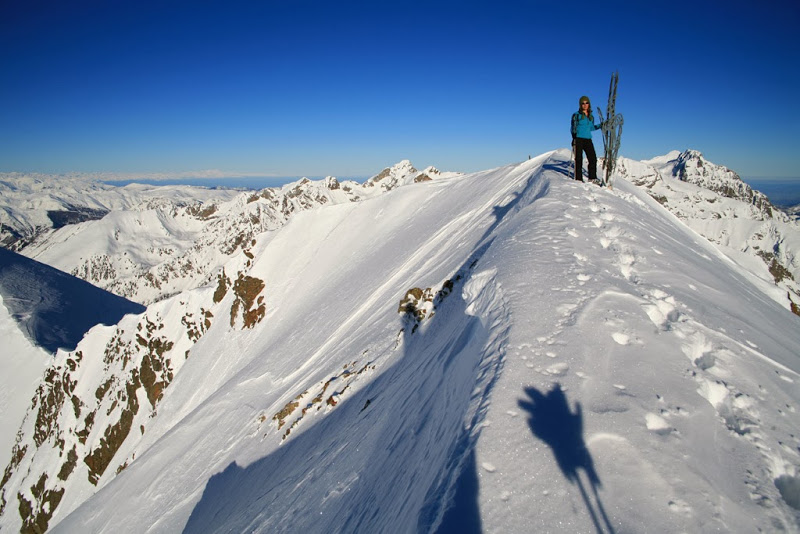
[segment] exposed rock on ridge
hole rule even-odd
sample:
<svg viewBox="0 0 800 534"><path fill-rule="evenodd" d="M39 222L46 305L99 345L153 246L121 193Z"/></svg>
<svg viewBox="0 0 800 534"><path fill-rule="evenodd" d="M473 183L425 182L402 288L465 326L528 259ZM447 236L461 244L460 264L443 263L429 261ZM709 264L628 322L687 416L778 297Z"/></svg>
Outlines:
<svg viewBox="0 0 800 534"><path fill-rule="evenodd" d="M734 171L706 160L700 152L692 150L682 152L674 151L664 156L641 162L621 158L618 171L622 177L645 189L648 194L699 234L719 246L737 262L753 263L763 279L768 280L783 291L785 306L795 313L800 312L800 233L798 224L786 214L772 205L764 194L751 188Z"/></svg>

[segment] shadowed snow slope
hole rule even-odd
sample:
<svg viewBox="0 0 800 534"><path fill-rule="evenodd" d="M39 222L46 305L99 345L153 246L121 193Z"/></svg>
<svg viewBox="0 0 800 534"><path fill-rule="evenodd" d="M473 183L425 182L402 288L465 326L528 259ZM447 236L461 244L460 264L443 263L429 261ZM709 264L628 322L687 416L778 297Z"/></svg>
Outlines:
<svg viewBox="0 0 800 534"><path fill-rule="evenodd" d="M146 307L105 291L77 278L0 247L0 292L6 307L30 340L53 354L58 349L74 350L80 340L89 329L98 324L114 325L127 313L142 313Z"/></svg>
<svg viewBox="0 0 800 534"><path fill-rule="evenodd" d="M226 292L225 269L212 303L210 287L188 292L158 304L166 337L172 309L195 302L214 321L189 351L185 333L178 351L163 354L181 365L170 384L149 402L140 392L131 431L106 469L95 476L79 461L67 481L51 487L62 492L49 526L56 532L577 532L798 532L800 361L800 319L770 297L748 272L678 220L645 192L623 178L613 191L569 180L569 151L563 150L493 170L408 184L369 199L301 212L253 245L238 287L254 287L247 303L263 304L264 317L244 327L236 314L243 291ZM94 392L108 377L88 370L91 348L111 345L94 330L77 349L86 348L73 376L82 376L74 391ZM33 480L16 474L4 490L8 502L0 527L19 529L17 494L34 503ZM60 464L24 457L19 468ZM93 430L84 446L92 447L103 437ZM113 406L96 410L102 416L115 413Z"/></svg>

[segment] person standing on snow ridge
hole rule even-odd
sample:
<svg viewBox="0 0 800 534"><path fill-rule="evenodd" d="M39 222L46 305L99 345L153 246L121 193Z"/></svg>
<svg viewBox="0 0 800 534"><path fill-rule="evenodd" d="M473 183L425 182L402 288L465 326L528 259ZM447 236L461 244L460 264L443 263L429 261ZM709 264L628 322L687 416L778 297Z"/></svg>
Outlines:
<svg viewBox="0 0 800 534"><path fill-rule="evenodd" d="M582 180L583 152L586 152L588 163L589 179L597 181L597 158L592 139L592 132L601 128L602 124L598 125L594 124L594 118L592 114L590 99L586 96L582 96L579 101L579 110L572 115L571 126L572 143L575 153L575 180Z"/></svg>

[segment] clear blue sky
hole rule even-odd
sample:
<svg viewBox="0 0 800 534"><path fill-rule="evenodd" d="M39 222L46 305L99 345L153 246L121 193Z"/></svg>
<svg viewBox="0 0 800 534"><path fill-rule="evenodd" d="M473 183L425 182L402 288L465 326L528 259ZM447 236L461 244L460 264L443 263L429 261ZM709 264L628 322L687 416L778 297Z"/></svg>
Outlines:
<svg viewBox="0 0 800 534"><path fill-rule="evenodd" d="M611 72L620 71L617 111L625 116L621 154L639 160L687 148L699 149L712 161L732 168L743 176L799 176L795 103L800 97L800 1L549 2L392 2L242 1L0 0L0 171L71 172L170 172L219 169L231 174L364 176L407 157L419 168L432 164L443 170L474 171L512 163L569 144L568 120L583 93L605 109ZM603 150L599 131L594 145Z"/></svg>

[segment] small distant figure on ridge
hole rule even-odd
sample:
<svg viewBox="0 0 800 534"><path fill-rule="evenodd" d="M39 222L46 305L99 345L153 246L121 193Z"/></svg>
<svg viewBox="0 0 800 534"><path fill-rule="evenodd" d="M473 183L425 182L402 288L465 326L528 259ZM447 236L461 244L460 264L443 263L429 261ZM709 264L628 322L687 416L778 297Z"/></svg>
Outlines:
<svg viewBox="0 0 800 534"><path fill-rule="evenodd" d="M574 179L582 181L583 151L587 154L589 179L593 181L597 181L597 158L594 146L592 140L592 132L601 128L602 124L594 124L594 118L592 114L590 98L587 96L582 96L579 101L579 110L572 115L571 124L572 145L574 150L575 158L575 168Z"/></svg>

